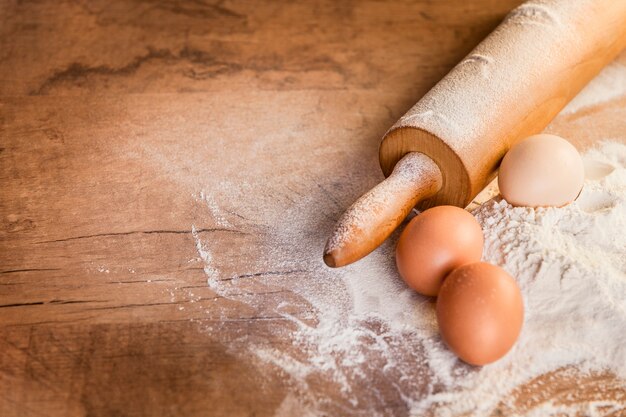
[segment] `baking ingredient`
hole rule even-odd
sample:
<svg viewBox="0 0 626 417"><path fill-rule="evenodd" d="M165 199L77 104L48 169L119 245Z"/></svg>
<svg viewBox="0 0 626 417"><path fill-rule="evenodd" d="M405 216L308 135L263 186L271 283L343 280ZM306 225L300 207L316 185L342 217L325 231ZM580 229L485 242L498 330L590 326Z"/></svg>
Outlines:
<svg viewBox="0 0 626 417"><path fill-rule="evenodd" d="M614 99L618 99L626 95L626 61L622 59L614 61L608 65L561 111L561 115L573 114L581 110L586 109L592 106L599 105Z"/></svg>
<svg viewBox="0 0 626 417"><path fill-rule="evenodd" d="M500 167L498 183L501 192L506 201L515 206L542 207L552 206L560 207L570 203L578 196L583 185L584 177L584 168L582 160L576 148L566 140L558 136L549 134L537 134L529 137L511 148L504 157Z"/></svg>
<svg viewBox="0 0 626 417"><path fill-rule="evenodd" d="M446 275L459 266L467 263L480 261L482 253L484 240L481 228L473 216L465 210L452 206L439 206L427 210L412 219L403 231L399 239L396 250L396 263L400 274L406 283L421 294L429 296L436 296Z"/></svg>
<svg viewBox="0 0 626 417"><path fill-rule="evenodd" d="M483 262L462 265L447 276L440 290L436 308L437 319L443 340L453 352L466 362L475 365L484 365L498 360L509 351L519 336L523 321L523 304L521 292L515 280L500 267Z"/></svg>

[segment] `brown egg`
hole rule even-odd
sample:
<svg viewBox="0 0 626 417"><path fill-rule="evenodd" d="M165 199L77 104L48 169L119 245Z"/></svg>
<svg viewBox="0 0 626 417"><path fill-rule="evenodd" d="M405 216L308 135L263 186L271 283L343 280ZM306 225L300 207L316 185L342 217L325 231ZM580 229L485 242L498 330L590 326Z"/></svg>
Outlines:
<svg viewBox="0 0 626 417"><path fill-rule="evenodd" d="M429 296L436 296L446 275L456 268L467 263L480 261L482 254L484 240L481 227L474 217L464 209L452 206L439 206L425 211L412 219L403 231L399 239L396 250L396 262L399 273L407 284L421 294Z"/></svg>
<svg viewBox="0 0 626 417"><path fill-rule="evenodd" d="M501 268L484 262L479 262L465 265L455 270L445 279L437 300L436 313L442 338L452 351L464 361L474 365L484 365L495 361L503 356L512 348L520 333L523 321L524 310L521 292L515 280Z"/></svg>

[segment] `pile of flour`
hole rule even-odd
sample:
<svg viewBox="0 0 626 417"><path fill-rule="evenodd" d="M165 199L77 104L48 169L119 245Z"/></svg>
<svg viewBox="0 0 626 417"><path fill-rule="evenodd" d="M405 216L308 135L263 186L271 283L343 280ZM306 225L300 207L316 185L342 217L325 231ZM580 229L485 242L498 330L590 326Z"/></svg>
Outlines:
<svg viewBox="0 0 626 417"><path fill-rule="evenodd" d="M455 381L451 393L433 395L417 406L449 404L449 413L478 412L486 415L512 389L536 376L575 364L579 370L609 370L626 379L626 146L618 143L606 143L585 155L588 180L578 200L567 207L541 209L515 208L496 196L472 212L482 225L485 238L484 260L500 265L517 279L524 295L526 315L522 334L513 351L502 360ZM611 411L623 410L625 397L614 403L599 402L603 415ZM593 411L593 404L587 406Z"/></svg>

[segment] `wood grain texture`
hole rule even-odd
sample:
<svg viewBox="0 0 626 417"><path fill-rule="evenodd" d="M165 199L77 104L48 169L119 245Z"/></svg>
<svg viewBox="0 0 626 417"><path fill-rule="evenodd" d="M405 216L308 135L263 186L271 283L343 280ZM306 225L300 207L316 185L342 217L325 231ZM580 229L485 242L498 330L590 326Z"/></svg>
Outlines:
<svg viewBox="0 0 626 417"><path fill-rule="evenodd" d="M518 1L397 1L228 2L176 1L53 1L23 2L0 0L0 416L272 416L289 393L289 378L279 369L238 353L237 346L250 340L286 351L295 349L281 335L293 329L293 323L276 314L276 306L286 303L289 314L309 321L313 306L281 285L293 279L315 281L309 267L319 256L324 242L312 241L310 257L277 264L268 259L267 239L280 222L280 213L304 198L316 204L309 222L327 236L340 213L357 197L382 179L375 150L385 130L500 21ZM549 399L585 402L620 388L611 373L589 376L564 371L527 384L514 394L520 409L529 409ZM570 136L580 149L606 138L625 140L626 99L622 98L555 120L548 131ZM389 381L374 372L360 388L364 393L358 407L341 404L337 387L321 377L309 383L331 401L330 415L408 415L407 408ZM226 279L238 279L239 297L225 297L210 288L196 245L199 238L211 242L215 266ZM212 192L224 215L218 222L199 194ZM271 277L276 285L261 284L257 277ZM255 304L241 301L254 293Z"/></svg>

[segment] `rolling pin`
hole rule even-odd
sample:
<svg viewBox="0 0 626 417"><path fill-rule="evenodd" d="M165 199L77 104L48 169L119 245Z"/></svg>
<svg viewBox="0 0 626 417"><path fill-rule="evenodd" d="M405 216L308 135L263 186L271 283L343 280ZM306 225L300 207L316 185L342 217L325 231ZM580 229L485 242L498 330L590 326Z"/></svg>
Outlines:
<svg viewBox="0 0 626 417"><path fill-rule="evenodd" d="M526 2L509 13L501 24L386 132L379 149L379 161L386 179L355 202L339 220L324 249L324 261L328 266L339 267L355 262L377 248L402 222L414 207L421 210L438 205L453 205L464 208L496 176L499 163L510 147L523 138L541 132L569 101L626 46L626 0L536 0Z"/></svg>

